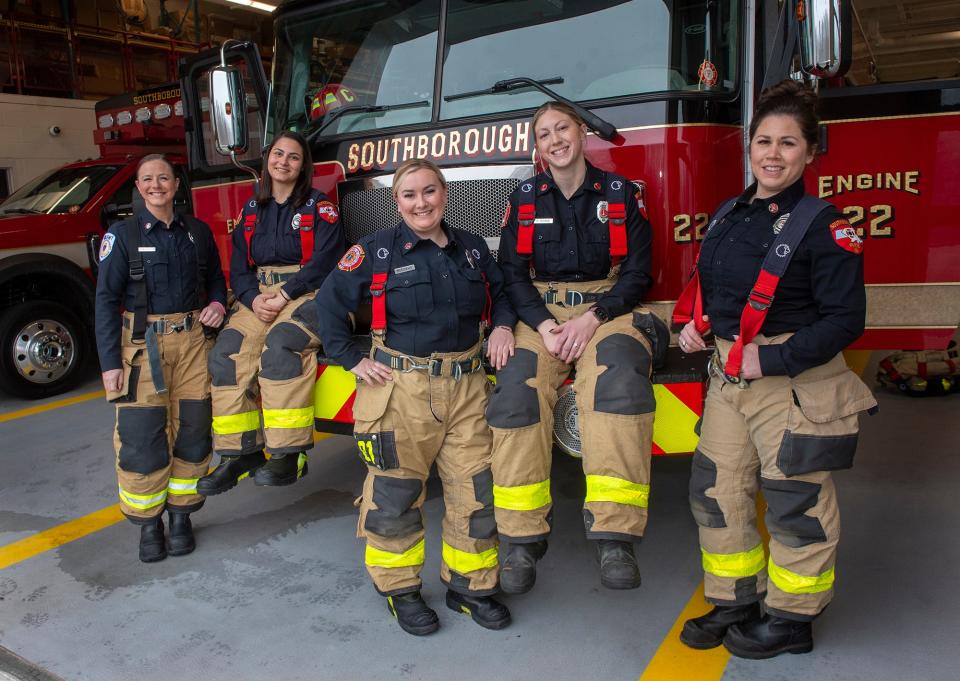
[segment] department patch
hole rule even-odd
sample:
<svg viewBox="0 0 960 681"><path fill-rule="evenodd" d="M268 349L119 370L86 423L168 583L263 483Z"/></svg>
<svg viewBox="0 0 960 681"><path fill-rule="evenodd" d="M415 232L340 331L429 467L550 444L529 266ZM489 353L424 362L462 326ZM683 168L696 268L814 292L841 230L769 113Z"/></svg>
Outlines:
<svg viewBox="0 0 960 681"><path fill-rule="evenodd" d="M854 254L860 255L863 250L863 241L846 219L841 219L835 221L830 224L830 230L833 237L838 246Z"/></svg>
<svg viewBox="0 0 960 681"><path fill-rule="evenodd" d="M719 77L718 72L714 64L710 61L705 59L699 67L697 72L700 82L710 87L716 85Z"/></svg>
<svg viewBox="0 0 960 681"><path fill-rule="evenodd" d="M343 255L337 265L338 269L345 271L352 271L359 267L365 256L364 251L360 245L354 245Z"/></svg>
<svg viewBox="0 0 960 681"><path fill-rule="evenodd" d="M602 223L607 223L608 219L608 201L600 201L597 205L597 219Z"/></svg>
<svg viewBox="0 0 960 681"><path fill-rule="evenodd" d="M511 205L509 201L506 204L502 220L501 226L502 228L506 226L508 222L510 216L511 210Z"/></svg>
<svg viewBox="0 0 960 681"><path fill-rule="evenodd" d="M102 262L109 256L112 251L115 241L116 235L112 233L107 233L103 238L100 245L99 254L99 261Z"/></svg>
<svg viewBox="0 0 960 681"><path fill-rule="evenodd" d="M335 223L340 218L337 210L333 203L329 201L322 201L317 203L317 213L323 220L331 224Z"/></svg>
<svg viewBox="0 0 960 681"><path fill-rule="evenodd" d="M631 182L634 188L634 197L639 211L645 220L649 220L645 203L643 186L637 182Z"/></svg>
<svg viewBox="0 0 960 681"><path fill-rule="evenodd" d="M775 235L779 235L790 216L790 213L785 213L777 219L773 225L773 232Z"/></svg>

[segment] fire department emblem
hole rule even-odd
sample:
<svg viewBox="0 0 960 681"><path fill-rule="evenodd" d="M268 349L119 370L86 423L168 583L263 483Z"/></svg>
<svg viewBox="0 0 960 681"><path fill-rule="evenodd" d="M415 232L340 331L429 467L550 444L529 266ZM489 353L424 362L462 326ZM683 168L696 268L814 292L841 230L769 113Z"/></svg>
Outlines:
<svg viewBox="0 0 960 681"><path fill-rule="evenodd" d="M601 186L599 182L595 182L593 186L594 190L599 191L601 188Z"/></svg>
<svg viewBox="0 0 960 681"><path fill-rule="evenodd" d="M542 183L540 187L540 192L544 192L547 191L549 185L546 183Z"/></svg>
<svg viewBox="0 0 960 681"><path fill-rule="evenodd" d="M841 219L830 224L831 233L838 246L850 252L858 255L862 253L863 247L863 241L847 220Z"/></svg>
<svg viewBox="0 0 960 681"><path fill-rule="evenodd" d="M608 201L602 201L597 204L597 219L602 223L606 223L608 220Z"/></svg>
<svg viewBox="0 0 960 681"><path fill-rule="evenodd" d="M338 263L337 268L343 271L352 271L359 267L365 257L365 253L360 245L354 245L346 252Z"/></svg>
<svg viewBox="0 0 960 681"><path fill-rule="evenodd" d="M404 245L404 250L407 251L411 249L413 245L412 242L406 242Z"/></svg>
<svg viewBox="0 0 960 681"><path fill-rule="evenodd" d="M116 236L112 233L107 233L103 238L100 245L99 254L99 261L102 262L109 256L112 251L115 241Z"/></svg>
<svg viewBox="0 0 960 681"><path fill-rule="evenodd" d="M773 225L773 232L775 235L779 235L790 216L790 213L786 213L778 218Z"/></svg>
<svg viewBox="0 0 960 681"><path fill-rule="evenodd" d="M718 73L714 64L708 60L705 59L698 69L698 76L701 83L710 87L716 85L718 81Z"/></svg>
<svg viewBox="0 0 960 681"><path fill-rule="evenodd" d="M292 219L291 225L293 230L299 230L301 223L301 215L297 212Z"/></svg>
<svg viewBox="0 0 960 681"><path fill-rule="evenodd" d="M322 201L317 204L317 212L321 219L331 224L335 223L340 218L337 210L333 203L329 201Z"/></svg>
<svg viewBox="0 0 960 681"><path fill-rule="evenodd" d="M768 209L771 214L775 214L779 211L779 207L777 203L773 203L769 204Z"/></svg>

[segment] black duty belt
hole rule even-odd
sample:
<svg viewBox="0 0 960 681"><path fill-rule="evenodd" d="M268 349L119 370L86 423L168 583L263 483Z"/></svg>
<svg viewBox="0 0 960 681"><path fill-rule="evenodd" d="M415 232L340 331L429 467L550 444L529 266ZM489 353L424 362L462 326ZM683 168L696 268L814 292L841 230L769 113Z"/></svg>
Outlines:
<svg viewBox="0 0 960 681"><path fill-rule="evenodd" d="M274 271L268 272L261 270L257 270L257 277L260 282L265 285L273 285L283 283L292 278L297 272L276 272Z"/></svg>
<svg viewBox="0 0 960 681"><path fill-rule="evenodd" d="M464 375L471 374L483 369L482 359L478 356L460 361L448 360L437 358L429 359L423 363L418 363L416 359L406 355L395 355L381 348L375 348L373 360L380 362L404 373L416 370L426 372L431 376L438 377L445 376L450 377L457 381Z"/></svg>
<svg viewBox="0 0 960 681"><path fill-rule="evenodd" d="M546 304L557 304L569 306L571 307L587 303L593 303L598 301L607 293L588 293L571 290L567 290L565 296L560 296L558 291L551 288L544 292L542 298Z"/></svg>
<svg viewBox="0 0 960 681"><path fill-rule="evenodd" d="M165 335L176 332L189 331L193 328L194 322L194 317L193 313L189 313L179 321L165 319L146 322L146 328L152 329L156 335ZM123 317L123 327L129 329L131 323L129 318Z"/></svg>

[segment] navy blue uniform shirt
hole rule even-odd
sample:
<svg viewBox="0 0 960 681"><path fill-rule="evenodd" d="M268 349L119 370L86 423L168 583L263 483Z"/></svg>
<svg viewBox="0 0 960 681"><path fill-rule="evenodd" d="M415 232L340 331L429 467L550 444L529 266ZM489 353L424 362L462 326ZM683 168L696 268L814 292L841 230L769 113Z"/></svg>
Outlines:
<svg viewBox="0 0 960 681"><path fill-rule="evenodd" d="M864 330L866 306L862 255L847 249L859 244L836 234L838 228L846 224L838 210L831 207L816 219L801 242L777 288L761 332L767 336L796 332L785 344L759 347L762 375L796 375L807 369L825 363L859 337ZM740 318L748 295L758 277L763 259L776 237L774 230L786 217L804 194L803 179L771 198L751 200L756 190L755 183L738 198L735 207L725 219L710 228L702 245L698 265L704 309L715 335L728 340L739 334Z"/></svg>
<svg viewBox="0 0 960 681"><path fill-rule="evenodd" d="M133 216L140 229L140 246L147 288L147 314L174 314L199 309L214 301L226 306L226 285L217 248L209 227L192 216L176 215L169 226L156 218L144 207ZM129 267L126 222L113 224L102 240L95 303L95 324L97 347L102 371L121 368L121 308L133 311L135 291L129 278ZM187 228L189 222L205 241L206 265L205 300L199 298L198 246L194 244Z"/></svg>
<svg viewBox="0 0 960 681"><path fill-rule="evenodd" d="M532 261L517 254L518 211L520 187L509 198L509 216L502 232L498 258L506 282L508 295L520 319L534 329L552 316L531 280L530 266L535 270L535 280L543 282L570 282L604 280L608 276L611 266L608 223L600 204L606 201L608 183L621 182L625 196L627 255L622 261L619 277L609 292L596 303L611 318L627 313L637 306L651 282L651 228L637 206L632 186L621 176L597 169L588 163L583 185L567 200L549 173L542 173L527 182L535 183L536 215L539 223L534 226Z"/></svg>
<svg viewBox="0 0 960 681"><path fill-rule="evenodd" d="M363 302L369 302L374 259L384 255L389 258L388 278L385 289L387 322L385 345L397 352L425 358L435 352L454 352L467 350L478 341L480 323L487 300L487 293L483 278L487 279L492 305L492 325L514 327L516 317L505 295L502 275L483 238L443 225L450 243L442 249L431 240L419 238L404 222L394 227L388 254L377 253L376 234L366 236L341 261L324 283L316 300L319 313L320 334L326 354L350 370L365 356L353 343L348 317Z"/></svg>
<svg viewBox="0 0 960 681"><path fill-rule="evenodd" d="M259 293L259 284L256 274L255 266L282 266L299 264L302 259L302 249L299 229L294 227L294 216L299 213L299 207L292 206L290 201L280 204L271 198L256 208L258 217L251 244L254 268L249 267L243 221L233 230L230 269L230 285L234 294L245 307L251 308L253 300ZM314 243L312 257L306 265L283 284L282 288L291 300L318 289L346 248L343 228L337 211L326 195L315 191L311 198L314 216Z"/></svg>

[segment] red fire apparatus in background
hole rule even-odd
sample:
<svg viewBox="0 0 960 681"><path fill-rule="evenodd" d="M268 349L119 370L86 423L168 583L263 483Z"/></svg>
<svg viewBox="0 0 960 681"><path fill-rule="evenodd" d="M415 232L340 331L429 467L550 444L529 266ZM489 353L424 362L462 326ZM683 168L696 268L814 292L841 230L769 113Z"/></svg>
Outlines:
<svg viewBox="0 0 960 681"><path fill-rule="evenodd" d="M761 83L775 82L790 73L796 44L809 80L819 83L823 122L820 157L805 179L811 192L838 204L865 241L868 310L867 329L855 348L943 348L960 320L960 81L934 81L856 87L841 77L849 56L850 12L846 3L811 0L781 4L773 0L716 0L675 4L630 0L488 2L445 0L314 2L295 0L276 10L272 86L268 86L252 44L225 50L227 63L241 72L245 93L234 91L228 127L244 122L235 116L245 94L252 131L249 150L238 157L258 168L260 148L276 130L297 129L309 139L314 159L314 185L337 199L350 242L397 219L391 195L392 170L407 157L427 157L441 165L450 183L449 221L479 233L496 249L506 195L535 171L530 113L544 101L560 96L577 103L617 129L588 137L587 154L592 163L626 176L640 187L654 232L654 282L646 302L666 319L690 273L712 209L749 182L744 137ZM209 91L209 73L222 59L218 50L180 66L186 117L197 121L187 129L193 197L197 215L213 227L226 258L228 234L251 188L250 177L216 153ZM655 374L657 402L655 452L687 452L695 446L694 427L702 406L705 357L683 355L674 347L667 367ZM342 433L350 429L355 380L344 368L324 364L317 382L317 429ZM571 451L578 449L575 406L570 394L557 407L557 440ZM220 143L244 151L245 138ZM350 100L328 96L346 88Z"/></svg>
<svg viewBox="0 0 960 681"><path fill-rule="evenodd" d="M98 242L111 223L130 215L139 196L134 187L135 169L140 157L149 153L166 152L182 172L185 159L183 110L178 83L103 100L96 104L95 142L99 145L100 158L68 164L41 176L19 189L0 205L0 389L20 397L40 398L68 390L82 375L85 366L95 356L93 334L93 303ZM185 176L175 200L179 209L190 210L190 195Z"/></svg>

